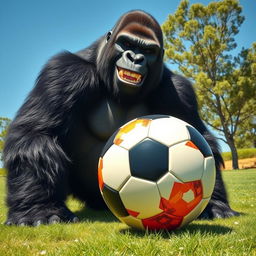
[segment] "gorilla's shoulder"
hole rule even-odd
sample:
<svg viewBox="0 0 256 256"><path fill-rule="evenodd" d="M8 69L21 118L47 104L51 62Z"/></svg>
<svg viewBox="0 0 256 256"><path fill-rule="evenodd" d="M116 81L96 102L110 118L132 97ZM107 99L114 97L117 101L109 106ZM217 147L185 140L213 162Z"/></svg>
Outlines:
<svg viewBox="0 0 256 256"><path fill-rule="evenodd" d="M186 78L185 77L170 70L165 66L164 70L163 79L165 80L164 82L166 85L171 87L177 94L177 95L184 106L187 105L191 110L193 109L197 109L197 101L195 92L192 84L191 81ZM170 81L167 84L166 80Z"/></svg>
<svg viewBox="0 0 256 256"><path fill-rule="evenodd" d="M63 51L55 55L51 58L50 58L46 64L47 67L51 67L52 66L55 68L59 66L62 67L66 66L68 67L74 65L80 65L84 64L88 65L95 66L95 64L94 60L91 56L91 50L88 48L85 49L76 53L74 53L67 51Z"/></svg>

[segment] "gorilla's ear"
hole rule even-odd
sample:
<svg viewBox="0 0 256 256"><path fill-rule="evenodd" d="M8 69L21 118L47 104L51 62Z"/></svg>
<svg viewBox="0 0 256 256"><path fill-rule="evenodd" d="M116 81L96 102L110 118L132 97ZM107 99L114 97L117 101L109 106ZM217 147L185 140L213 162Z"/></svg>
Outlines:
<svg viewBox="0 0 256 256"><path fill-rule="evenodd" d="M106 36L106 42L108 42L112 34L112 31L109 31Z"/></svg>

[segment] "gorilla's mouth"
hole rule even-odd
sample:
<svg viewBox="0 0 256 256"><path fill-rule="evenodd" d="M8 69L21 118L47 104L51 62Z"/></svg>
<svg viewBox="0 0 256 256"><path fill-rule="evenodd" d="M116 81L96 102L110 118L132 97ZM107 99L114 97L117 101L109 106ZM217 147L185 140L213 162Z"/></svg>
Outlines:
<svg viewBox="0 0 256 256"><path fill-rule="evenodd" d="M136 72L130 70L124 69L120 67L117 67L117 70L118 78L123 81L129 84L134 85L140 85L143 79L143 76L140 74Z"/></svg>

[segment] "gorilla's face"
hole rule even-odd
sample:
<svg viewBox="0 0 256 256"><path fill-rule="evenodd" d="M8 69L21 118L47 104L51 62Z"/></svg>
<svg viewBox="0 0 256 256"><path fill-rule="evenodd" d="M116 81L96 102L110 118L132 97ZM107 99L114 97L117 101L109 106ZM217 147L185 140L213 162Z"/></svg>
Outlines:
<svg viewBox="0 0 256 256"><path fill-rule="evenodd" d="M155 67L158 62L158 57L161 50L160 45L156 42L147 38L142 38L130 33L120 33L117 38L115 44L116 51L118 56L115 67L114 82L120 90L129 93L135 92L143 86L143 84L147 84L147 86L150 86L151 80L154 75L150 72L154 72L153 68Z"/></svg>
<svg viewBox="0 0 256 256"><path fill-rule="evenodd" d="M103 75L103 79L107 84L111 88L119 95L125 97L136 97L138 94L143 95L158 85L162 76L163 62L163 46L161 29L158 23L149 15L141 11L132 11L121 17L112 31L107 34L105 41L100 53L100 59L98 64ZM107 71L110 75L105 75ZM108 65L108 72L107 69L107 63Z"/></svg>

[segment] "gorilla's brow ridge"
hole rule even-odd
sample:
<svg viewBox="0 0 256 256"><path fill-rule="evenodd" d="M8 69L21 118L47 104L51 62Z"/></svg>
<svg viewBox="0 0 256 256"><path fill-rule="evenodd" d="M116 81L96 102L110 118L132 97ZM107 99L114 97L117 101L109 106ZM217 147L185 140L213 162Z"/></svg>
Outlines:
<svg viewBox="0 0 256 256"><path fill-rule="evenodd" d="M153 30L150 28L140 24L133 22L124 27L120 34L118 34L117 33L117 37L121 34L127 34L137 36L140 38L141 38L153 41L158 43L159 45L160 43Z"/></svg>
<svg viewBox="0 0 256 256"><path fill-rule="evenodd" d="M150 46L156 46L160 47L160 45L158 41L159 40L150 39L146 38L142 38L141 36L136 37L138 36L132 33L128 32L123 33L123 32L117 35L117 40L122 37L123 37L123 36L129 40L137 43L141 45Z"/></svg>

